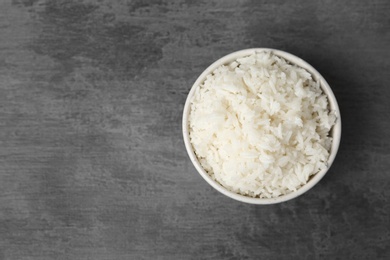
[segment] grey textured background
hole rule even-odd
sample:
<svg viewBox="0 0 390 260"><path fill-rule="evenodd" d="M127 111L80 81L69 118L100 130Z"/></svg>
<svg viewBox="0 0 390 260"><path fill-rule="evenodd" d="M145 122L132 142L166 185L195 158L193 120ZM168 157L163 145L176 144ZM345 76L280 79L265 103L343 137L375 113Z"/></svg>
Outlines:
<svg viewBox="0 0 390 260"><path fill-rule="evenodd" d="M390 259L390 85L390 2L385 0L365 1L164 1L90 1L0 0L0 259L321 259ZM319 70L331 85L339 102L343 119L343 133L340 151L331 170L319 184L305 195L283 204L268 206L246 205L227 198L212 189L197 173L187 157L181 135L181 115L186 96L196 77L216 59L233 51L250 47L265 47L278 48L300 56Z"/></svg>

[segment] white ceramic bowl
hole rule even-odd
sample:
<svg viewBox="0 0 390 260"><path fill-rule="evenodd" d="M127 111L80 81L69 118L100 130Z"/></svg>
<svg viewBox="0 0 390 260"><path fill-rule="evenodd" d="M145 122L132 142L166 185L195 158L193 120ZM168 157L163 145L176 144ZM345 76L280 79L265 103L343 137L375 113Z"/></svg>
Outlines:
<svg viewBox="0 0 390 260"><path fill-rule="evenodd" d="M210 185L223 194L229 197L242 202L254 204L273 204L283 202L298 197L310 189L319 182L329 169L333 162L337 153L339 147L341 135L341 121L339 108L335 97L330 87L321 74L306 62L299 58L289 53L280 50L264 48L254 48L252 49L247 49L235 52L221 58L208 67L197 79L191 89L186 100L183 113L183 134L185 146L189 156L192 162L199 173ZM322 89L327 96L331 110L335 111L337 118L337 120L331 131L331 136L333 137L333 141L328 162L328 168L321 171L311 177L308 182L296 191L291 193L274 198L267 199L265 198L254 198L235 193L227 189L217 182L212 179L207 172L203 169L196 156L189 137L189 121L190 106L191 99L194 94L195 90L206 78L206 76L212 72L221 65L230 63L238 58L250 55L262 51L270 51L274 54L283 58L293 64L295 64L305 69L312 74L313 78L321 83Z"/></svg>

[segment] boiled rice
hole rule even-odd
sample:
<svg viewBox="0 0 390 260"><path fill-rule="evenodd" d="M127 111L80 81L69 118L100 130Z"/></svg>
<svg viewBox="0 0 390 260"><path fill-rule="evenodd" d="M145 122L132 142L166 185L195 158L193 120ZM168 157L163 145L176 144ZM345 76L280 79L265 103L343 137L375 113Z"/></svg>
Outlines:
<svg viewBox="0 0 390 260"><path fill-rule="evenodd" d="M189 120L190 139L196 155L201 165L213 179L229 190L249 197L271 198L294 192L307 182L311 176L326 168L332 139L329 133L336 120L334 113L329 110L328 100L317 81L304 69L292 64L270 52L260 52L236 60L215 70L198 86L192 99Z"/></svg>

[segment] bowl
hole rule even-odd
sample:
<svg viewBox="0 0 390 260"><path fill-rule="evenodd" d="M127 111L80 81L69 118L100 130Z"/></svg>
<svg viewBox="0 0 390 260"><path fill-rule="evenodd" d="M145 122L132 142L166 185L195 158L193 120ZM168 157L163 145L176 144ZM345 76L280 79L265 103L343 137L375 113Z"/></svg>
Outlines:
<svg viewBox="0 0 390 260"><path fill-rule="evenodd" d="M204 179L209 184L218 191L226 196L241 202L253 204L273 204L287 201L297 197L308 191L322 179L329 169L335 158L339 147L341 136L341 123L340 112L337 101L329 85L319 72L306 62L300 58L292 54L279 50L267 48L254 48L242 50L226 55L213 63L199 76L193 85L187 97L184 108L182 124L183 136L186 149L190 159L198 172ZM330 135L333 138L329 158L327 162L328 167L311 176L308 182L295 191L275 198L256 198L243 195L230 191L214 180L210 176L202 167L198 160L190 141L189 132L189 116L191 104L191 100L197 87L206 79L206 76L213 72L217 68L222 65L227 64L239 58L257 53L257 52L270 51L275 55L283 58L289 62L305 69L311 74L314 80L319 81L323 91L327 96L330 108L330 110L334 111L337 118L335 125L331 128Z"/></svg>

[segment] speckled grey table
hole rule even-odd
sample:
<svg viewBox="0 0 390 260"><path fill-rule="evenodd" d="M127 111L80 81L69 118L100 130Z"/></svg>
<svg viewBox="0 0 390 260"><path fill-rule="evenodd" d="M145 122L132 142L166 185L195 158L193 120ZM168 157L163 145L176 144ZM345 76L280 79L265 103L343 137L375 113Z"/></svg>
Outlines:
<svg viewBox="0 0 390 260"><path fill-rule="evenodd" d="M390 4L387 0L363 1L116 1L103 0L97 1L1 0L0 5L0 259L286 259L390 259ZM183 104L190 87L199 74L216 59L231 52L250 47L269 47L281 49L302 57L319 70L331 85L339 102L343 119L343 135L339 155L327 176L314 188L303 196L283 204L268 206L246 205L227 198L213 190L197 173L187 157L181 135L181 120Z"/></svg>

